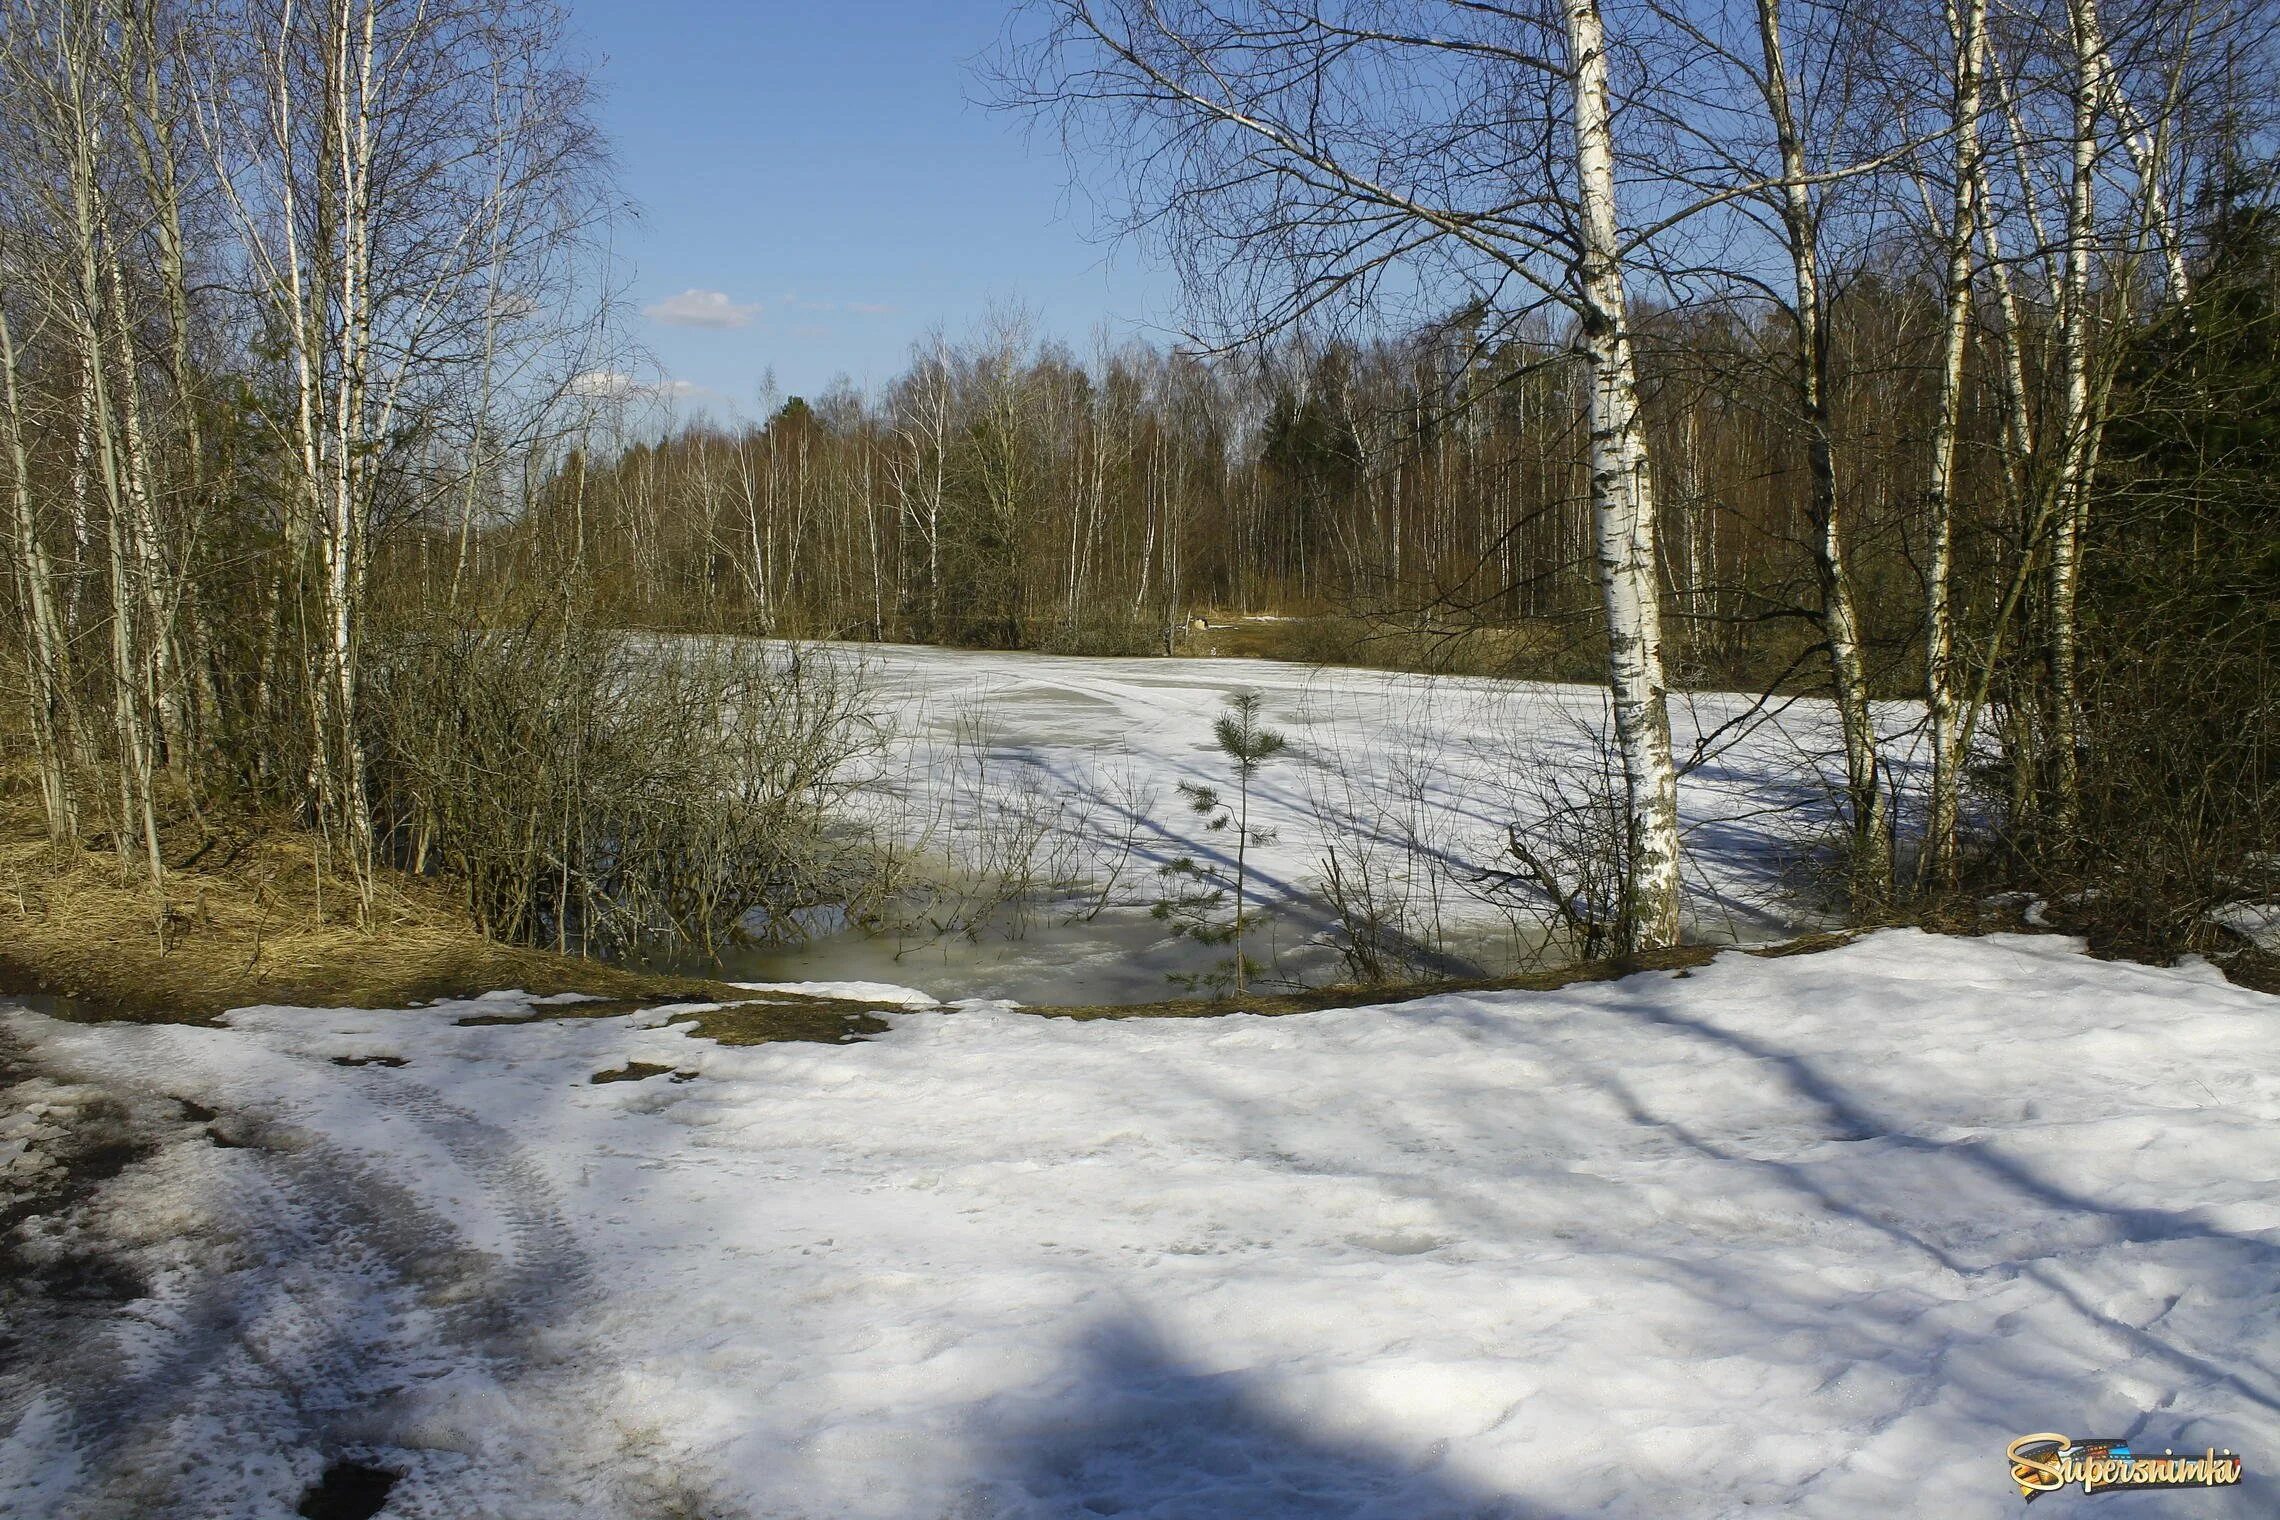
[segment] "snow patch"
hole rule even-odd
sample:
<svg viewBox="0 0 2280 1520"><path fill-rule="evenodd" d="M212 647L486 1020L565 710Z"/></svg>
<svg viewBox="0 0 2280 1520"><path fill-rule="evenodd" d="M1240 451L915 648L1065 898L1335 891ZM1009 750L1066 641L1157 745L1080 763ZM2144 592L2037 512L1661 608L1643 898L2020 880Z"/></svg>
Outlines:
<svg viewBox="0 0 2280 1520"><path fill-rule="evenodd" d="M189 1099L291 1144L216 1150L185 1124L183 1144L117 1178L111 1223L147 1261L177 1253L134 1312L100 1328L144 1402L120 1402L91 1359L18 1360L0 1381L0 1509L28 1516L274 1516L342 1455L402 1474L387 1513L892 1520L1073 1516L1850 1516L1876 1509L1976 1520L2017 1514L2000 1456L2011 1436L2046 1428L2250 1455L2240 1513L2280 1509L2265 1450L2280 1403L2279 1000L2183 970L2094 961L2071 939L1887 931L1831 951L1532 993L1469 994L1299 1016L1071 1022L971 1004L953 1018L901 1016L864 1044L724 1047L626 1016L461 1028L442 1010L257 1012L220 1029L68 1025L19 1011L0 1026L70 1080ZM704 1072L702 1082L590 1084L591 1073L637 1061ZM2115 1520L2174 1513L2160 1493L2100 1498ZM347 1046L407 1052L404 1070L331 1064Z"/></svg>
<svg viewBox="0 0 2280 1520"><path fill-rule="evenodd" d="M850 981L761 982L738 981L730 984L750 991L788 993L813 997L867 1002L921 1009L939 1006L936 998L923 991L890 983L854 980Z"/></svg>
<svg viewBox="0 0 2280 1520"><path fill-rule="evenodd" d="M2210 911L2207 916L2210 922L2234 931L2268 953L2280 954L2280 903L2242 901L2223 905Z"/></svg>

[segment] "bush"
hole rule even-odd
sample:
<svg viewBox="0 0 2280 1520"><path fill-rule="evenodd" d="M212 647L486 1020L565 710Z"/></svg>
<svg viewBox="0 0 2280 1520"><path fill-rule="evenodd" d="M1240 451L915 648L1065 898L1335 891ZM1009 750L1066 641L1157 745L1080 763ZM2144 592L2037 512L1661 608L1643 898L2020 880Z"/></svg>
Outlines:
<svg viewBox="0 0 2280 1520"><path fill-rule="evenodd" d="M736 640L638 637L553 612L513 622L410 620L378 630L368 659L368 746L379 835L397 863L456 881L479 928L497 938L590 953L617 953L653 944L713 947L737 935L790 936L797 909L859 897L868 875L868 848L841 808L879 742L856 666L794 647Z"/></svg>

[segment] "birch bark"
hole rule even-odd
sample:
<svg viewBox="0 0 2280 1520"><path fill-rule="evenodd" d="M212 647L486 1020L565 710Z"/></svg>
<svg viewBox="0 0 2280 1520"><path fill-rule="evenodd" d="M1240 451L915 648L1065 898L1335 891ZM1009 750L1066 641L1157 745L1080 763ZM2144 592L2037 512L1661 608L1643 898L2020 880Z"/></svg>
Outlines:
<svg viewBox="0 0 2280 1520"><path fill-rule="evenodd" d="M1627 907L1618 926L1618 945L1625 952L1674 944L1680 933L1680 849L1655 553L1655 514L1646 438L1640 413L1621 255L1605 31L1599 0L1563 0L1573 92L1573 127L1577 178L1581 327L1590 363L1590 479L1597 563L1606 620L1612 709L1625 786Z"/></svg>
<svg viewBox="0 0 2280 1520"><path fill-rule="evenodd" d="M2047 659L2050 682L2050 750L2047 769L2051 827L2061 850L2077 826L2079 811L2079 666L2077 622L2080 547L2095 451L2090 341L2096 196L2099 92L2095 22L2089 16L2090 0L2068 0L2068 20L2075 67L2069 191L2064 236L2060 298L2061 422L2047 585Z"/></svg>
<svg viewBox="0 0 2280 1520"><path fill-rule="evenodd" d="M23 434L15 349L4 306L0 305L0 429L4 429L11 479L16 574L30 660L32 728L44 818L51 845L66 846L77 837L76 798L68 755L69 652L56 600L54 570L40 533L30 487L30 467Z"/></svg>
<svg viewBox="0 0 2280 1520"><path fill-rule="evenodd" d="M1853 580L1848 568L1829 405L1829 335L1820 275L1819 219L1786 63L1779 0L1758 0L1759 29L1765 67L1764 90L1782 164L1781 215L1792 265L1796 403L1806 439L1814 556L1821 601L1821 621L1844 748L1852 841L1849 869L1855 908L1872 910L1888 900L1891 883L1890 847L1879 756Z"/></svg>
<svg viewBox="0 0 2280 1520"><path fill-rule="evenodd" d="M1954 181L1945 278L1945 326L1926 495L1925 687L1931 770L1925 833L1917 869L1920 886L1951 889L1956 882L1961 757L1952 601L1954 500L1964 368L1971 335L1973 248L1979 216L1980 158L1986 0L1948 0L1946 10L1953 48Z"/></svg>

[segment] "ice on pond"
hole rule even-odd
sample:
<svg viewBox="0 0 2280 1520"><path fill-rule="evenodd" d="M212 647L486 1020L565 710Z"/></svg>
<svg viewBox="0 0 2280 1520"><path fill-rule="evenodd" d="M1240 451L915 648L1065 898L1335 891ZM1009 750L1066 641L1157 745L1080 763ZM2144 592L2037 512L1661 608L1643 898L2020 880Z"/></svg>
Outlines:
<svg viewBox="0 0 2280 1520"><path fill-rule="evenodd" d="M858 979L910 983L938 996L996 995L1030 1003L1144 1002L1226 975L1231 949L1175 935L1151 909L1201 880L1225 892L1235 872L1234 830L1193 809L1185 785L1237 802L1237 781L1212 732L1233 693L1260 691L1267 721L1290 745L1252 778L1245 889L1259 926L1244 948L1270 982L1313 983L1350 977L1357 923L1395 975L1471 977L1509 972L1546 944L1546 901L1514 876L1507 829L1586 795L1585 779L1603 770L1604 695L1593 688L1233 660L1081 658L868 645L838 655L862 662L894 740L865 803L895 848L940 867L931 897L860 929L823 910L804 942L731 952L728 973L740 979ZM1735 694L1679 694L1672 706L1680 754L1694 762L1680 789L1689 853L1687 920L1693 938L1747 943L1820 923L1783 873L1829 824L1842 770L1826 704L1789 700L1760 711ZM1902 769L1915 710L1901 703L1883 712Z"/></svg>

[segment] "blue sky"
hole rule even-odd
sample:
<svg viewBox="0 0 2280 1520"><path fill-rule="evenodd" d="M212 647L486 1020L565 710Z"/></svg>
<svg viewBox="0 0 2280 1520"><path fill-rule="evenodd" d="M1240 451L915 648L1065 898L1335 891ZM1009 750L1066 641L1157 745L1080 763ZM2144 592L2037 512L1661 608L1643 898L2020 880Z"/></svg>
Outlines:
<svg viewBox="0 0 2280 1520"><path fill-rule="evenodd" d="M781 393L814 395L842 372L862 386L899 372L913 340L940 323L954 336L979 322L995 303L1028 306L1043 331L1081 344L1104 318L1124 332L1172 316L1175 283L1137 248L1110 248L1087 239L1092 221L1051 132L970 102L980 91L969 62L994 44L1008 15L1003 0L827 0L806 4L720 0L572 0L572 15L604 90L602 117L616 150L620 183L641 213L618 237L639 337L669 378L701 388L706 405L752 413L763 374L772 369Z"/></svg>

